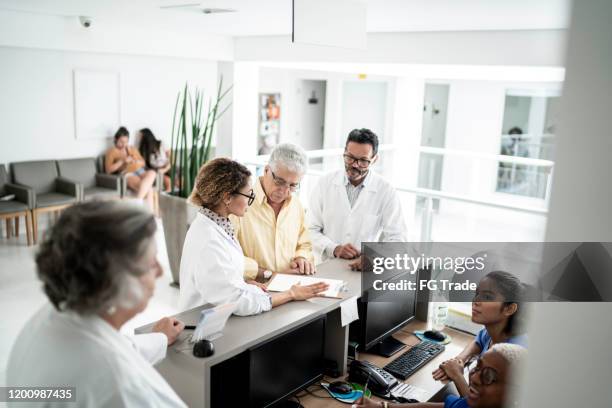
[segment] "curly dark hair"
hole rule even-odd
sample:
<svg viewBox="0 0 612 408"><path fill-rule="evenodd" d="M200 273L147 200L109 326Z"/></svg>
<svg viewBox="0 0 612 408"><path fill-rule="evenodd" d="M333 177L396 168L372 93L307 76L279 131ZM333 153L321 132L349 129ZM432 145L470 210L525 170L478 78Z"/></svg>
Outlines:
<svg viewBox="0 0 612 408"><path fill-rule="evenodd" d="M55 308L61 311L71 310L84 315L103 312L115 304L121 292L125 290L127 276L139 277L146 272L139 264L156 230L156 223L153 216L134 206L125 203L110 201L93 201L75 205L65 210L36 254L37 272L45 293Z"/></svg>
<svg viewBox="0 0 612 408"><path fill-rule="evenodd" d="M204 207L212 210L218 206L221 202L225 193L232 194L244 187L248 184L251 173L245 166L228 158L217 158L210 161L201 167L196 178L193 190L189 199L192 203L199 207Z"/></svg>

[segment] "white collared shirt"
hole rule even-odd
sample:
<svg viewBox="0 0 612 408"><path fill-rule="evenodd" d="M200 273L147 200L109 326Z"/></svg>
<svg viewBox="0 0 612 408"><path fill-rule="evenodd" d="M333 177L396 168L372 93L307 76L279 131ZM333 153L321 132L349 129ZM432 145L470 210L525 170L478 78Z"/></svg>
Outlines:
<svg viewBox="0 0 612 408"><path fill-rule="evenodd" d="M187 407L152 365L153 361L165 357L167 338L163 333L138 334L131 340L97 316L82 316L73 312L59 312L48 303L28 321L18 336L11 352L7 369L7 385L11 386L76 387L76 402L36 402L8 404L17 407L109 407ZM139 351L147 351L143 356Z"/></svg>
<svg viewBox="0 0 612 408"><path fill-rule="evenodd" d="M237 302L237 308L234 313L238 315L251 315L260 313L271 309L271 303L270 296L257 286L246 283L243 278L244 262L243 252L235 237L230 237L226 231L202 213L198 213L187 233L183 248L180 269L180 286L179 309L186 310L208 303L218 305L233 302Z"/></svg>
<svg viewBox="0 0 612 408"><path fill-rule="evenodd" d="M311 192L308 216L310 233L314 249L318 256L323 260L333 257L333 251L336 246L350 243L360 250L362 242L405 242L407 238L407 230L399 197L393 186L376 173L370 170L362 190L356 199L354 205L350 203L345 184L346 175L344 170L338 170L321 177Z"/></svg>

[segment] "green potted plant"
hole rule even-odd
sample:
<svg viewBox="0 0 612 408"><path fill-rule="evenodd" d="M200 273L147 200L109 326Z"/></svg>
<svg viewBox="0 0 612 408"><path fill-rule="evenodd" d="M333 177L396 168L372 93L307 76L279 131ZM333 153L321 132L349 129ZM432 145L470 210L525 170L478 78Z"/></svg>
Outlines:
<svg viewBox="0 0 612 408"><path fill-rule="evenodd" d="M192 191L198 171L213 155L212 140L216 122L227 110L231 104L221 108L222 100L231 92L231 87L223 91L223 82L221 77L214 100L210 97L206 108L204 91L196 88L192 94L188 84L178 93L173 116L171 145L170 164L171 192L161 194L159 201L169 261L174 283L179 285L179 273L182 248L189 225L195 216L198 209L188 203L187 199Z"/></svg>

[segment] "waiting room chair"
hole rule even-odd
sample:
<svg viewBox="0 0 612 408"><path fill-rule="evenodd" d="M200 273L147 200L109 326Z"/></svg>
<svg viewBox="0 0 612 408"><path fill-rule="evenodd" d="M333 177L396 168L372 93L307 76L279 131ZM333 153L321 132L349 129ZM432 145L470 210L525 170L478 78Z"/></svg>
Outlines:
<svg viewBox="0 0 612 408"><path fill-rule="evenodd" d="M80 184L80 200L84 201L98 198L103 199L121 199L121 181L119 177L106 174L97 170L95 158L80 158L76 159L58 160L57 163L58 172L61 177Z"/></svg>
<svg viewBox="0 0 612 408"><path fill-rule="evenodd" d="M53 212L57 216L60 211L77 202L80 196L80 189L79 184L59 176L55 160L47 160L45 161L35 161L12 163L10 165L12 181L15 184L28 188L33 196L34 205L32 209L33 241L36 245L38 238L38 216L43 213L48 213Z"/></svg>
<svg viewBox="0 0 612 408"><path fill-rule="evenodd" d="M6 235L8 240L11 237L12 221L15 220L15 236L19 237L19 217L23 216L25 219L27 242L28 246L32 244L32 219L31 210L34 205L33 193L26 188L9 183L8 175L5 166L0 163L0 198L13 195L14 197L8 200L0 200L0 219L6 220Z"/></svg>

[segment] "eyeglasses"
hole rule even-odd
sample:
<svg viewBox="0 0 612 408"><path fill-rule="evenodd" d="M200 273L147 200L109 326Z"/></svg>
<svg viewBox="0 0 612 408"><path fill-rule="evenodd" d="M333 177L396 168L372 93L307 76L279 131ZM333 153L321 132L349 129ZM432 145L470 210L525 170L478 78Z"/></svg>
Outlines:
<svg viewBox="0 0 612 408"><path fill-rule="evenodd" d="M282 188L288 188L292 192L299 190L300 184L301 183L288 183L287 181L280 177L276 176L272 170L269 171L271 172L275 185Z"/></svg>
<svg viewBox="0 0 612 408"><path fill-rule="evenodd" d="M476 362L475 366L468 370L470 375L471 376L477 373L480 375L480 382L484 385L488 386L498 381L498 372L494 368L490 367L482 367L482 361L480 357L474 357L466 362L465 367L469 367L474 362Z"/></svg>
<svg viewBox="0 0 612 408"><path fill-rule="evenodd" d="M233 194L241 195L248 198L248 206L251 206L254 201L256 197L256 196L253 190L251 190L249 195L236 191Z"/></svg>
<svg viewBox="0 0 612 408"><path fill-rule="evenodd" d="M365 159L357 158L349 154L345 153L343 155L345 163L351 165L356 162L357 162L358 166L362 168L368 168L372 161L367 159Z"/></svg>

